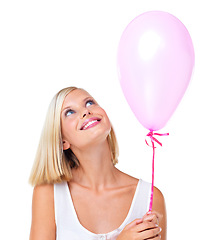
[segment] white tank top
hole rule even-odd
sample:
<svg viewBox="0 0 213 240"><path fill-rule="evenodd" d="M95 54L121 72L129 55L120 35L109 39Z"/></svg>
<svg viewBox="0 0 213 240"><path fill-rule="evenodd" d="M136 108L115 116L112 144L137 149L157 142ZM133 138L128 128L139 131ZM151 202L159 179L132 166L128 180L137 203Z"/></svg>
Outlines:
<svg viewBox="0 0 213 240"><path fill-rule="evenodd" d="M55 210L56 232L56 240L96 240L100 239L111 240L115 240L123 229L128 224L137 218L142 218L148 210L151 190L151 184L146 182L141 179L139 179L132 202L128 213L125 219L119 228L107 233L100 234L96 234L91 232L81 225L79 221L77 216L69 189L67 182L60 183L54 184L54 198Z"/></svg>

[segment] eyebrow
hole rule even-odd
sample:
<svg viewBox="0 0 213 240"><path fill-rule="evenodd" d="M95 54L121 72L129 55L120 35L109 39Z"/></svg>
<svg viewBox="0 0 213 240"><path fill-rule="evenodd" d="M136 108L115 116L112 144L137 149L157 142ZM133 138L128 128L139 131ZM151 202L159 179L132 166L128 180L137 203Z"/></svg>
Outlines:
<svg viewBox="0 0 213 240"><path fill-rule="evenodd" d="M87 97L83 99L82 102L86 102L87 100L91 99L95 101L92 97ZM61 112L62 112L67 109L72 109L72 107L70 106L66 106L68 107L63 108Z"/></svg>

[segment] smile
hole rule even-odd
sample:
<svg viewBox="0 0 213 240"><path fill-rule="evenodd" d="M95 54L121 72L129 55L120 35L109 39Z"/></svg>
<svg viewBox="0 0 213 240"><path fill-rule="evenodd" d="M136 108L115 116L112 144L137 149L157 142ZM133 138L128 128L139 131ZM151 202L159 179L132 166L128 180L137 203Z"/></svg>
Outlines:
<svg viewBox="0 0 213 240"><path fill-rule="evenodd" d="M94 126L98 124L101 120L102 119L96 119L98 118L94 119L89 119L88 121L84 121L86 122L84 123L80 130L85 130Z"/></svg>

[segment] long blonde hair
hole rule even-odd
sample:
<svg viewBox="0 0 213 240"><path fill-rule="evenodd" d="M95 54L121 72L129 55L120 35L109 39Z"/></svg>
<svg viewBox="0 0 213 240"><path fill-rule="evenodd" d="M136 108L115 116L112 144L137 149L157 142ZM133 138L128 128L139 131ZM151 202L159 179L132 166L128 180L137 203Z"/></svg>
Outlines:
<svg viewBox="0 0 213 240"><path fill-rule="evenodd" d="M41 135L39 144L34 162L29 180L29 183L34 186L46 183L53 183L65 181L69 181L72 177L72 173L71 169L76 168L80 165L79 161L71 150L72 149L63 150L63 146L61 130L61 111L64 100L67 95L72 91L78 89L82 89L75 87L69 87L61 90L54 96L49 106L47 113L46 118ZM113 127L111 127L111 131L107 137L107 139L111 152L111 158L114 166L118 163L118 155L119 153L118 146L115 134Z"/></svg>

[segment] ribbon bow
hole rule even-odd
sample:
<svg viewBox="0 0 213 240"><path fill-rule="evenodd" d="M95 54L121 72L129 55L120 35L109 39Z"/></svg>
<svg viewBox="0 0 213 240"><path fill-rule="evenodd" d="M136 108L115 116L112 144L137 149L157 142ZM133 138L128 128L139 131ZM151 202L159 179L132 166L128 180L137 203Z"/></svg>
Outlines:
<svg viewBox="0 0 213 240"><path fill-rule="evenodd" d="M152 146L149 145L146 139L145 140L146 144L151 147L153 148L153 153L152 168L152 180L151 191L150 202L149 211L153 210L152 209L153 201L153 197L154 181L154 162L155 152L155 148L156 148L154 143L156 142L157 143L161 146L162 146L162 143L158 141L154 136L153 138L153 135L164 136L168 136L169 134L170 133L161 134L157 133L153 133L153 131L150 131L146 136L150 137L152 144Z"/></svg>
<svg viewBox="0 0 213 240"><path fill-rule="evenodd" d="M158 143L161 147L162 145L162 143L158 141L154 136L153 138L153 135L164 136L170 135L168 134L170 133L161 134L157 133L153 133L153 131L150 131L146 136L150 137L152 144L152 146L149 145L146 139L145 140L145 141L148 146L156 148L154 145L154 142Z"/></svg>

